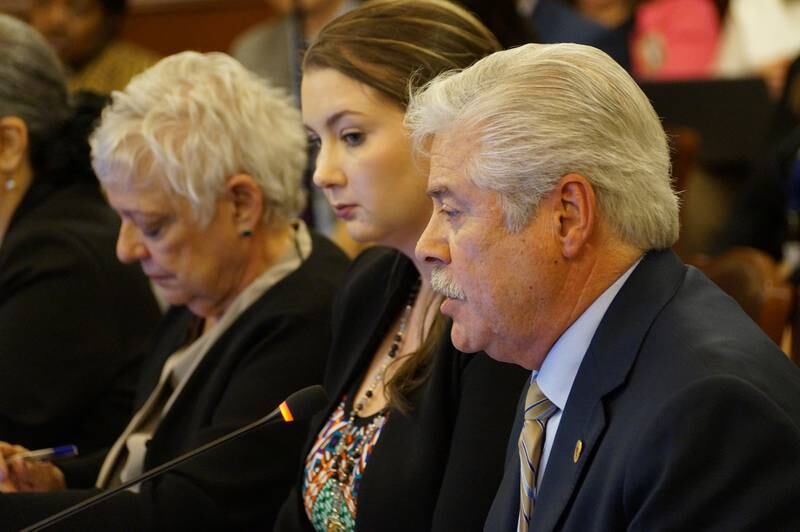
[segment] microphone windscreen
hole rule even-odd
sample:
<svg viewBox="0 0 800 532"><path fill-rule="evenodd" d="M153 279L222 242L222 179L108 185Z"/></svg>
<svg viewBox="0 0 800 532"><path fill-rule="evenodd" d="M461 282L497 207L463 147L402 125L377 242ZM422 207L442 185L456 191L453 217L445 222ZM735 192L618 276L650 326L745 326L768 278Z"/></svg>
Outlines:
<svg viewBox="0 0 800 532"><path fill-rule="evenodd" d="M326 404L328 399L324 388L320 385L313 385L292 393L284 402L294 419L299 420L307 419L323 408Z"/></svg>

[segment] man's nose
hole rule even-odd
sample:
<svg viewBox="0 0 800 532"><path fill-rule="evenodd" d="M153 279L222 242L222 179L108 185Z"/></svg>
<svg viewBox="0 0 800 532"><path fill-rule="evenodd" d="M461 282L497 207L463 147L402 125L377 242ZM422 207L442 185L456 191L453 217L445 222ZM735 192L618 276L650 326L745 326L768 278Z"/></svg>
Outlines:
<svg viewBox="0 0 800 532"><path fill-rule="evenodd" d="M416 256L419 261L437 265L450 264L450 259L449 248L441 223L437 221L437 215L435 209L416 245L415 252Z"/></svg>

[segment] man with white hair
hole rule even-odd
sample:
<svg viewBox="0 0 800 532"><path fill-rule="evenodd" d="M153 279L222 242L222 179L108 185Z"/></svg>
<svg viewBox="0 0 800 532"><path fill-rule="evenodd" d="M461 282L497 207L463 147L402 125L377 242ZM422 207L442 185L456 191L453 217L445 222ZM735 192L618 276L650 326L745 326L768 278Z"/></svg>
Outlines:
<svg viewBox="0 0 800 532"><path fill-rule="evenodd" d="M730 298L695 269L685 266L669 248L678 237L678 201L670 186L668 143L657 116L635 82L605 54L588 46L564 45L529 45L491 55L468 69L439 78L412 99L406 119L416 143L430 155L429 193L435 203L433 215L417 246L417 255L432 267L432 286L447 297L441 310L453 318L452 341L462 351L485 351L494 358L532 370L531 385L521 393L520 414L510 437L505 473L484 530L800 530L800 388L800 372Z"/></svg>

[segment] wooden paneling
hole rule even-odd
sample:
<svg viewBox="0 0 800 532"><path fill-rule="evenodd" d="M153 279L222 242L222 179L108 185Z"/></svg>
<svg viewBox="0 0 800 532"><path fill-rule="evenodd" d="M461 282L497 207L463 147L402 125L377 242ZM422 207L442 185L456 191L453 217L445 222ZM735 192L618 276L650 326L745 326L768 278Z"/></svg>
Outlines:
<svg viewBox="0 0 800 532"><path fill-rule="evenodd" d="M242 31L272 16L272 11L265 0L129 0L130 9L122 30L123 37L165 55L188 49L203 51L227 51L234 38ZM29 0L0 0L0 11L13 13L24 16Z"/></svg>
<svg viewBox="0 0 800 532"><path fill-rule="evenodd" d="M270 18L273 14L264 0L179 0L168 1L146 0L134 4L125 22L122 32L123 37L166 55L188 49L203 51L227 51L232 41L239 33L263 20Z"/></svg>
<svg viewBox="0 0 800 532"><path fill-rule="evenodd" d="M19 14L25 9L28 4L28 0L0 0L0 12L15 14Z"/></svg>

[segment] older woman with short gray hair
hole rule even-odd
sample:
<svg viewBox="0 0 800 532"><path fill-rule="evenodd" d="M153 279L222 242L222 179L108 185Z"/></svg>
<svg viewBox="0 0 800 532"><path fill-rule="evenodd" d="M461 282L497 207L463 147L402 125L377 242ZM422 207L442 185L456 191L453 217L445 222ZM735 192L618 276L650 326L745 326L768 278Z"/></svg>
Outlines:
<svg viewBox="0 0 800 532"><path fill-rule="evenodd" d="M23 468L9 455L12 490L26 485L52 493L18 494L9 505L18 514L30 508L25 524L85 496L84 492L59 489L58 476L63 473L66 487L83 487L78 479L91 478L98 489L110 488L266 414L294 390L320 382L327 350L331 300L348 261L331 242L312 234L297 217L305 201L300 186L307 145L299 113L284 93L267 85L225 54L185 52L167 58L133 79L124 91L115 93L91 139L93 164L110 203L122 219L116 250L121 262L138 262L164 299L171 305L143 374L133 419L109 452L88 464ZM221 447L140 486L138 492L125 492L69 523L89 529L101 522L107 527L137 529L268 529L293 479L305 428L303 423L264 429ZM0 496L0 521L6 517Z"/></svg>

